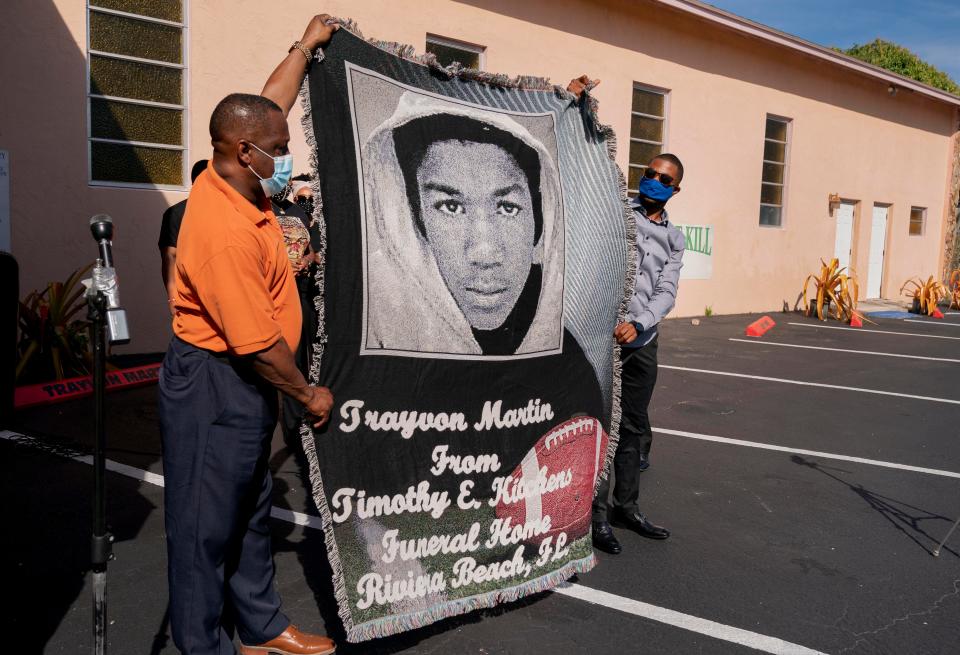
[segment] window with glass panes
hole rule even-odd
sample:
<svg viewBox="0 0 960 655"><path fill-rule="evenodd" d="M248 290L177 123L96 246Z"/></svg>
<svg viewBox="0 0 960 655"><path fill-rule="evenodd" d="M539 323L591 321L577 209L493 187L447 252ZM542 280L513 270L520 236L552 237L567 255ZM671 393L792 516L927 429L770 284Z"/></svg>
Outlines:
<svg viewBox="0 0 960 655"><path fill-rule="evenodd" d="M482 69L482 55L485 49L484 47L465 43L428 34L426 40L426 52L434 54L441 65L446 67L454 62L458 62L466 68Z"/></svg>
<svg viewBox="0 0 960 655"><path fill-rule="evenodd" d="M651 160L665 150L665 117L666 93L635 86L632 99L628 179L628 194L631 198L636 195L645 169Z"/></svg>
<svg viewBox="0 0 960 655"><path fill-rule="evenodd" d="M925 216L926 208L916 207L912 207L911 210L909 226L909 235L918 236L922 236L924 232Z"/></svg>
<svg viewBox="0 0 960 655"><path fill-rule="evenodd" d="M789 120L767 116L766 120L763 159L759 224L766 226L781 226L783 217L783 202L785 195L786 172L789 126Z"/></svg>
<svg viewBox="0 0 960 655"><path fill-rule="evenodd" d="M185 183L185 21L184 0L88 0L88 102L90 182L96 185L182 187Z"/></svg>

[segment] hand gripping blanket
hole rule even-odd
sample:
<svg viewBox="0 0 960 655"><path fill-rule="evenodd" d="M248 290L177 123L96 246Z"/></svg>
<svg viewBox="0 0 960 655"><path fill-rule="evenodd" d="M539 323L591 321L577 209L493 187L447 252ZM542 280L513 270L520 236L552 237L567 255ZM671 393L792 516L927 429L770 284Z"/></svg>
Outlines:
<svg viewBox="0 0 960 655"><path fill-rule="evenodd" d="M301 429L315 501L322 518L339 610L350 642L381 637L547 589L594 566L590 532L592 495L614 452L619 418L619 359L611 336L632 284L632 226L622 175L613 162L613 132L596 124L591 106L538 78L508 78L439 64L430 56L417 57L404 45L363 41L354 26L346 23L310 71L301 93L315 176L315 216L325 231L324 263L317 275L319 330L313 344L312 382L330 387L336 401L327 427Z"/></svg>

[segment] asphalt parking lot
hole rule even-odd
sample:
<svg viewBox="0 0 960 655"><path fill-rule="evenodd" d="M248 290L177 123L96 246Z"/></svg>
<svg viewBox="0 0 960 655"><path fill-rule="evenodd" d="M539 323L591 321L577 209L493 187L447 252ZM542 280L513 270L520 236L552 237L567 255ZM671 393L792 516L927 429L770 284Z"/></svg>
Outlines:
<svg viewBox="0 0 960 655"><path fill-rule="evenodd" d="M955 533L936 559L931 554L960 514L960 313L950 313L942 321L883 319L858 331L789 314L775 313L776 327L760 339L746 339L742 330L756 315L667 320L661 329L659 382L650 411L655 430L651 468L641 476L641 505L651 519L672 529L671 539L656 543L618 529L624 552L618 556L599 554L599 566L564 588L492 610L472 613L389 639L340 647L342 653L897 653L960 653L960 531ZM4 502L3 561L8 601L3 623L15 653L77 653L91 650L91 596L88 557L92 470L83 457L93 429L89 399L23 411L13 432L2 433L0 456ZM109 521L118 541L109 571L110 651L117 653L175 653L167 625L161 475L154 387L110 394ZM276 478L274 545L284 608L299 627L339 634L322 542L296 450L276 439L272 463Z"/></svg>

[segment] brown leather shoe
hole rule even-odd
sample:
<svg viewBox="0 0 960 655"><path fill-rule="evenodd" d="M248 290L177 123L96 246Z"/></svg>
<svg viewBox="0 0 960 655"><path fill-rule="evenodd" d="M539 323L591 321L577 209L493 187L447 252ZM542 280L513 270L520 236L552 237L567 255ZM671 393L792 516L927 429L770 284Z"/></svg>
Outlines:
<svg viewBox="0 0 960 655"><path fill-rule="evenodd" d="M328 637L301 632L292 623L285 631L275 638L263 644L255 646L241 645L240 655L328 655L334 653L336 649L335 643Z"/></svg>

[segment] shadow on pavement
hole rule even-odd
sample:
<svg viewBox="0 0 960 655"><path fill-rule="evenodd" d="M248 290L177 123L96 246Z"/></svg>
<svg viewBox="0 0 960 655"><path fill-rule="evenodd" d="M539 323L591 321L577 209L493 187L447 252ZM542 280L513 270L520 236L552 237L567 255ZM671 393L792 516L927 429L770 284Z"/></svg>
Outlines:
<svg viewBox="0 0 960 655"><path fill-rule="evenodd" d="M942 521L944 534L955 519L931 512L875 492L865 488L861 485L850 482L831 472L847 473L851 471L827 466L794 454L790 459L793 463L813 469L845 486L864 500L871 508L877 512L892 525L926 552L932 556L933 550L940 541L940 537L935 537L920 525L925 522ZM948 552L959 558L960 553L945 545L940 552Z"/></svg>
<svg viewBox="0 0 960 655"><path fill-rule="evenodd" d="M5 441L0 450L0 476L4 497L20 499L5 504L4 523L9 526L2 539L5 564L12 569L4 578L8 590L15 590L5 615L14 646L11 652L24 653L43 652L68 615L79 610L83 614L62 627L79 651L92 648L92 629L91 598L81 598L90 568L90 545L93 483L93 469L63 457L49 454L64 448L51 441L44 442L47 452L34 446L16 445ZM109 483L107 507L108 528L114 535L118 545L135 541L147 519L158 507L140 493L138 481L122 480ZM108 586L112 579L108 568Z"/></svg>
<svg viewBox="0 0 960 655"><path fill-rule="evenodd" d="M76 625L83 625L84 631L74 638L78 650L92 644L92 620L71 619L70 625L61 626L68 614L89 606L90 598L80 598L90 569L90 540L92 532L93 468L47 454L90 454L94 436L94 400L92 396L16 412L10 429L35 438L42 449L15 446L0 466L0 476L6 498L19 498L21 502L5 503L4 524L19 526L3 538L5 559L16 567L11 588L24 590L27 602L17 602L10 617L16 638L29 639L29 646L15 652L41 652L59 630L74 635ZM156 386L107 393L106 402L108 458L147 470L156 469L160 458L159 428L156 413ZM119 546L135 543L149 517L160 508L140 490L142 483L107 477L107 523ZM108 585L116 592L120 591L112 585L108 566Z"/></svg>

